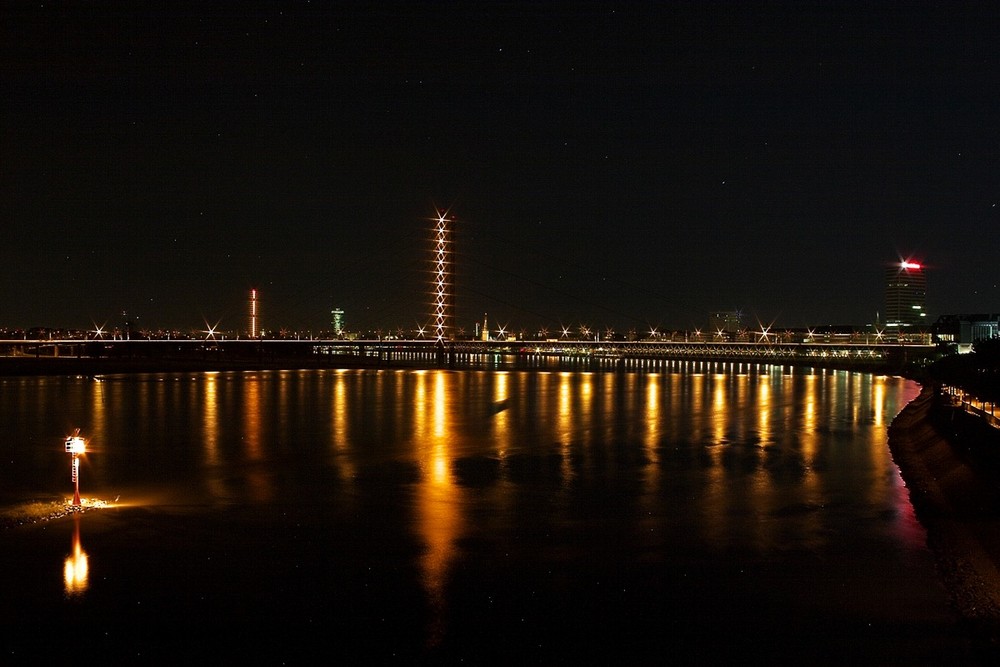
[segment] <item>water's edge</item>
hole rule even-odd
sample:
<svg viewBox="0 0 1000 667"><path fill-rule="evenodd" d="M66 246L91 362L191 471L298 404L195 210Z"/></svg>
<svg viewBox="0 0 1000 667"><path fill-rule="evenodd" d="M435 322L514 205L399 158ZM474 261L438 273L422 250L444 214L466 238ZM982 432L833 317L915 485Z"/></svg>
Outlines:
<svg viewBox="0 0 1000 667"><path fill-rule="evenodd" d="M1000 495L994 482L999 471L988 469L982 460L970 455L970 447L983 445L984 434L955 424L956 416L932 386L925 385L919 395L899 413L890 425L888 438L890 450L909 491L916 515L927 531L928 546L934 555L937 567L953 605L970 631L976 652L988 663L995 664L1000 657L1000 541Z"/></svg>

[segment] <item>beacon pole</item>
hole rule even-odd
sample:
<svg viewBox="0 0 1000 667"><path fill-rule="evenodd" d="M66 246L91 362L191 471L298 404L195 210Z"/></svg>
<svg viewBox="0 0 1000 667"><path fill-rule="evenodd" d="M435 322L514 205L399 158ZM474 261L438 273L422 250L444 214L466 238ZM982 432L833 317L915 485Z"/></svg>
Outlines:
<svg viewBox="0 0 1000 667"><path fill-rule="evenodd" d="M86 447L84 438L79 435L80 429L76 429L73 435L68 437L65 442L65 451L72 454L71 469L71 477L74 484L74 496L72 506L77 507L81 506L81 501L79 491L79 458L85 451Z"/></svg>

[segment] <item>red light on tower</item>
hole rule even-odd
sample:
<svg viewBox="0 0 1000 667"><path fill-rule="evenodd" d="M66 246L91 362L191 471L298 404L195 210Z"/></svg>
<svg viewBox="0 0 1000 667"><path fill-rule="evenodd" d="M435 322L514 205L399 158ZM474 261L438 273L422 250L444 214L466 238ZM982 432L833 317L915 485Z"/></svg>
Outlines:
<svg viewBox="0 0 1000 667"><path fill-rule="evenodd" d="M917 270L921 269L921 265L918 263L907 261L903 261L900 265L902 269L907 270Z"/></svg>

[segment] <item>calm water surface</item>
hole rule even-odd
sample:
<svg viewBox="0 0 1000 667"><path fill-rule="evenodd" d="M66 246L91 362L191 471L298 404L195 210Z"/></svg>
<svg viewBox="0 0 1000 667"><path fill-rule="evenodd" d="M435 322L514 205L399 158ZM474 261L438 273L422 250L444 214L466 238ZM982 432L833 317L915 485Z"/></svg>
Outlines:
<svg viewBox="0 0 1000 667"><path fill-rule="evenodd" d="M4 505L73 494L63 437L78 426L91 442L81 470L81 495L119 501L120 507L2 532L2 662L31 662L77 651L157 664L185 656L240 657L262 664L313 663L316 655L358 663L399 661L577 663L695 662L742 659L882 664L966 660L966 645L949 608L885 439L889 421L919 390L912 381L864 374L725 364L678 363L647 373L368 370L190 374L0 380L0 496Z"/></svg>

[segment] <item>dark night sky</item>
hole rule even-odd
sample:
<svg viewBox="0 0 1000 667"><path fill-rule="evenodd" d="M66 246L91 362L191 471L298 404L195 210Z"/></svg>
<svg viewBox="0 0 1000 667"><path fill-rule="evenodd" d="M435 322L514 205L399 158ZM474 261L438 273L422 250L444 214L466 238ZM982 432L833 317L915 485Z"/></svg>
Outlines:
<svg viewBox="0 0 1000 667"><path fill-rule="evenodd" d="M123 309L143 327L243 328L246 290L260 288L265 328L327 329L332 306L347 310L349 328L412 327L427 320L428 220L436 207L450 207L457 220L458 323L468 328L484 313L511 326L704 327L711 309L736 309L780 327L871 322L882 307L882 273L889 261L910 256L929 265L929 314L1000 311L1000 6L995 3L527 2L480 3L206 2L38 2L0 5L0 327L118 325Z"/></svg>

